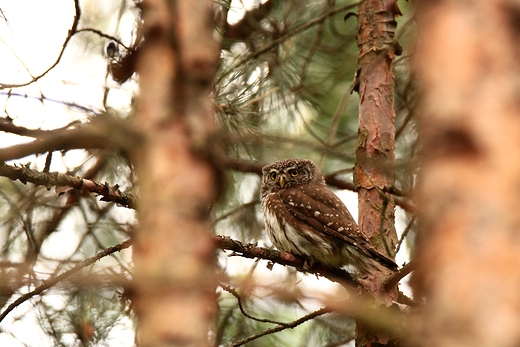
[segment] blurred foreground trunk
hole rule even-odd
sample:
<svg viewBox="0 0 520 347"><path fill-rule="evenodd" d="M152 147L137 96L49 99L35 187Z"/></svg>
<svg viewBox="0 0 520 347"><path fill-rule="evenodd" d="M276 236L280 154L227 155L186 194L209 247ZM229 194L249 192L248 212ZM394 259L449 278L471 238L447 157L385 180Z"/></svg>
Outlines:
<svg viewBox="0 0 520 347"><path fill-rule="evenodd" d="M135 306L139 322L138 339L141 346L208 346L208 332L211 326L216 305L215 299L214 256L210 225L208 221L210 207L217 194L216 170L210 163L207 142L213 122L212 117L213 103L210 97L219 50L212 38L213 28L210 1L167 0L149 0L142 3L145 37L138 63L141 89L138 114L133 125L142 137L132 155L138 174L140 199L138 208L140 229L136 232L134 246L135 278Z"/></svg>
<svg viewBox="0 0 520 347"><path fill-rule="evenodd" d="M414 275L413 282L417 295L426 297L426 304L421 310L419 319L414 319L417 339L410 345L433 346L520 346L520 212L520 34L520 4L516 1L495 0L489 1L453 1L418 1L419 37L415 65L422 89L421 131L424 138L424 165L421 170L418 193L421 227L418 249L420 268Z"/></svg>

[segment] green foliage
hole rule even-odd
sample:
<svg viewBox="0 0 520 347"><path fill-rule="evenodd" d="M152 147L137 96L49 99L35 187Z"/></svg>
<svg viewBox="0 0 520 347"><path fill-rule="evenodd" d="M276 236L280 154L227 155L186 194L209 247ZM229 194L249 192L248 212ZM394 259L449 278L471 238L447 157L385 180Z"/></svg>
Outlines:
<svg viewBox="0 0 520 347"><path fill-rule="evenodd" d="M355 27L351 21L343 22L344 11L335 14L327 1L315 1L303 5L299 2L272 1L270 7L250 10L236 27L254 18L262 17L254 31L243 31L244 37L227 41L230 50L224 50L220 72L217 76L217 97L218 113L223 129L231 139L230 146L236 154L268 161L284 156L293 151L301 156L320 157L323 150L336 156L345 157L345 148L352 147L354 138L351 132L355 130L357 98L350 97L349 88L353 80L357 62L356 57ZM330 125L336 113L339 120L336 133L330 135ZM311 23L321 16L323 20ZM346 6L344 2L334 7ZM346 98L345 106L340 102Z"/></svg>

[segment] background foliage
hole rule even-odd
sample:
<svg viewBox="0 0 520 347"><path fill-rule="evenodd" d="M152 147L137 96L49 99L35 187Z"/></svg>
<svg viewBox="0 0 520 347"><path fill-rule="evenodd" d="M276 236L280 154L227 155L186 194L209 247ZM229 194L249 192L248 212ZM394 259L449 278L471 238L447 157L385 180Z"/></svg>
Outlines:
<svg viewBox="0 0 520 347"><path fill-rule="evenodd" d="M357 63L355 3L350 1L270 1L264 2L214 2L216 35L221 44L221 61L214 87L216 121L219 127L218 141L224 145L225 153L220 164L225 168L225 182L221 198L212 211L215 233L269 247L259 209L259 168L265 163L284 157L302 157L314 160L330 178L335 179L337 189L351 188L357 125L358 96L352 89ZM53 15L52 20L63 24L59 30L44 37L42 48L27 42L28 54L38 55L38 50L47 52L38 64L22 54L14 43L24 31L23 16L37 8L24 9L6 4L0 5L4 19L2 56L9 57L11 74L4 70L0 76L0 96L5 116L1 119L2 141L5 147L47 135L51 137L63 130L79 129L101 117L115 119L113 125L124 128L138 106L138 76L132 73L131 63L140 41L140 4L132 1L70 0L62 5L69 10L55 11L47 4L40 10ZM96 195L83 190L64 188L52 183L38 185L0 178L1 306L5 308L17 298L108 247L129 239L137 222L134 211L116 203L101 201ZM340 290L325 279L303 275L291 268L277 265L270 271L265 261L253 261L219 251L219 316L211 336L215 345L236 345L242 339L281 325L280 331L249 342L248 346L337 346L349 344L353 337L354 321L337 313L311 314L321 307L320 300ZM132 275L131 251L127 250L106 257L27 301L8 314L2 322L1 341L16 341L28 345L133 345L135 323L130 302L126 298L125 285ZM402 2L397 34L403 52L396 62L396 141L398 205L413 213L407 194L413 186L417 167L417 137L415 125L415 87L407 65L415 30L412 4ZM57 171L107 184L116 191L139 195L136 177L125 153L118 148L98 143L94 146L74 147L23 158L14 162L42 172ZM296 329L286 329L283 325L309 315ZM397 259L405 259L414 243L408 242ZM119 49L115 55L107 54L106 49L112 41ZM404 231L409 215L401 212L400 231ZM350 195L342 194L350 208L356 208ZM124 81L117 74L119 67L131 77Z"/></svg>

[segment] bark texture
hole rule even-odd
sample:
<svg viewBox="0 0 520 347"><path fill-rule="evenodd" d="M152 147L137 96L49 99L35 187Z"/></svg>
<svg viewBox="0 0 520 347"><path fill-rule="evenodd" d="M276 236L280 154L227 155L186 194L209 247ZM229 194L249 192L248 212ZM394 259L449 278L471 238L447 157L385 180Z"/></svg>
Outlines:
<svg viewBox="0 0 520 347"><path fill-rule="evenodd" d="M355 182L358 187L359 223L360 228L371 240L372 244L392 259L397 239L394 224L394 213L395 203L392 195L383 193L383 189L392 187L394 183L395 118L394 103L394 78L393 65L395 56L394 39L396 25L395 18L399 11L394 0L362 0L359 5L358 30L358 40L359 54L356 87L359 93L359 125L356 155ZM374 342L385 344L388 342L388 335L369 331L366 327L358 323L356 346L366 346ZM367 281L367 285L376 293L380 293L382 278L372 278Z"/></svg>
<svg viewBox="0 0 520 347"><path fill-rule="evenodd" d="M421 266L412 280L417 294L427 298L419 319L414 319L417 339L411 343L416 346L518 346L520 342L520 271L520 216L518 212L520 179L520 4L516 1L497 0L485 1L419 1L418 23L420 31L415 62L416 71L422 87L421 131L424 138L424 163L421 173L418 193L421 227L418 254Z"/></svg>
<svg viewBox="0 0 520 347"><path fill-rule="evenodd" d="M209 97L220 50L212 38L213 28L211 13L211 2L186 0L169 1L163 0L147 0L142 3L145 37L138 63L141 87L139 111L134 124L141 137L137 139L133 157L138 173L140 200L138 204L140 227L136 233L134 246L136 311L139 319L139 340L141 346L208 346L208 332L213 321L215 302L214 256L211 227L208 221L210 207L217 194L216 171L208 159L207 139L212 130L213 101Z"/></svg>

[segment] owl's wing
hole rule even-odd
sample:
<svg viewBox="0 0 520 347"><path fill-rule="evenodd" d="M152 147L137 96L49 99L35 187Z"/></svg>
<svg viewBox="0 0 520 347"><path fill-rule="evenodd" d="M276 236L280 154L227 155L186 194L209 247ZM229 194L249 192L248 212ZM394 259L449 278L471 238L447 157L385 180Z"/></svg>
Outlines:
<svg viewBox="0 0 520 347"><path fill-rule="evenodd" d="M322 232L332 237L342 241L355 247L367 256L373 258L389 269L397 270L397 266L394 261L377 251L360 231L355 221L344 204L328 187L324 186L313 187L307 186L296 186L284 190L279 193L282 200L287 210L297 218L307 223L318 232Z"/></svg>

